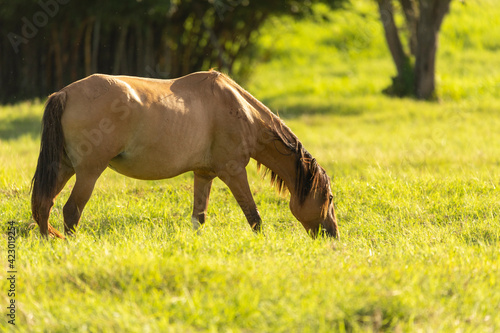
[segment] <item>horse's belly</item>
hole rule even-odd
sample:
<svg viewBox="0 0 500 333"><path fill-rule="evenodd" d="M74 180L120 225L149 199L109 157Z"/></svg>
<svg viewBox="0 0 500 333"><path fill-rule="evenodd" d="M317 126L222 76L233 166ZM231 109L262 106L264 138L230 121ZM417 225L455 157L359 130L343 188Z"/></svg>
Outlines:
<svg viewBox="0 0 500 333"><path fill-rule="evenodd" d="M137 154L130 152L124 151L110 161L109 167L118 172L129 177L146 180L155 180L175 177L176 176L189 171L199 169L207 169L206 163L203 162L204 159L197 156L177 156L160 151L147 153Z"/></svg>

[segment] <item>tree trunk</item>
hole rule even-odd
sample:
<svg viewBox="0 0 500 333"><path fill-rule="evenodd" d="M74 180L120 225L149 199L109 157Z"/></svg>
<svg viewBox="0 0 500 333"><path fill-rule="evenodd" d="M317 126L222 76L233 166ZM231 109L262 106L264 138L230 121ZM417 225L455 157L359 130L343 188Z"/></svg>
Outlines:
<svg viewBox="0 0 500 333"><path fill-rule="evenodd" d="M64 87L63 74L63 65L62 52L60 40L59 36L58 31L55 27L52 30L52 40L54 52L54 58L56 75L56 79L55 81L57 90L58 90Z"/></svg>
<svg viewBox="0 0 500 333"><path fill-rule="evenodd" d="M99 18L95 21L93 31L93 38L91 60L91 72L95 74L98 70L97 63L98 65L98 52L99 48L100 34L101 21Z"/></svg>
<svg viewBox="0 0 500 333"><path fill-rule="evenodd" d="M91 64L92 60L91 56L92 52L91 53L92 44L91 46L92 39L92 35L93 25L94 27L93 19L91 19L88 23L85 35L84 42L84 60L85 76L88 76L92 74L92 69Z"/></svg>
<svg viewBox="0 0 500 333"><path fill-rule="evenodd" d="M70 79L72 82L80 78L81 72L81 65L79 61L81 48L81 42L83 38L85 31L85 25L80 23L79 28L73 31L74 37L71 54L70 61L71 62L70 66Z"/></svg>
<svg viewBox="0 0 500 333"><path fill-rule="evenodd" d="M411 66L410 59L404 51L394 19L393 12L392 0L378 0L380 18L383 24L385 36L389 49L397 70L397 76L393 78L393 82L391 86L384 91L391 95L404 96L412 93L413 87L413 70Z"/></svg>
<svg viewBox="0 0 500 333"><path fill-rule="evenodd" d="M378 1L380 17L383 24L385 35L386 40L390 51L398 72L398 76L402 75L406 56L403 49L401 41L399 37L398 31L394 21L393 11L392 0L380 0Z"/></svg>
<svg viewBox="0 0 500 333"><path fill-rule="evenodd" d="M391 86L384 91L389 94L400 96L414 95L417 99L430 99L435 97L435 70L436 54L438 46L438 35L444 17L448 11L451 0L399 0L406 22L406 27L408 31L408 42L409 52L406 54L400 39L399 32L394 20L392 0L377 0L380 16L384 29L386 41L397 69L397 74ZM416 64L412 65L413 56Z"/></svg>
<svg viewBox="0 0 500 333"><path fill-rule="evenodd" d="M418 99L429 99L433 97L435 89L435 59L437 48L437 40L438 36L436 31L427 31L427 27L422 27L419 23L418 34L418 46L416 54L415 71L415 94ZM419 20L420 23L425 20Z"/></svg>
<svg viewBox="0 0 500 333"><path fill-rule="evenodd" d="M409 45L412 56L416 56L417 44L417 28L418 16L416 4L416 0L399 0L405 17L406 21L407 28L409 32Z"/></svg>
<svg viewBox="0 0 500 333"><path fill-rule="evenodd" d="M121 74L122 69L122 63L124 58L126 42L126 39L128 31L128 23L124 23L121 27L118 38L117 44L116 51L113 63L113 73L114 75Z"/></svg>
<svg viewBox="0 0 500 333"><path fill-rule="evenodd" d="M415 94L418 99L430 99L435 97L435 67L436 53L438 45L438 35L441 24L445 15L449 9L450 0L420 0L420 12L417 30L417 48L415 64Z"/></svg>
<svg viewBox="0 0 500 333"><path fill-rule="evenodd" d="M156 77L155 72L154 65L153 48L153 31L154 27L151 25L145 27L144 50L144 62L142 68L143 73L141 75L151 77Z"/></svg>

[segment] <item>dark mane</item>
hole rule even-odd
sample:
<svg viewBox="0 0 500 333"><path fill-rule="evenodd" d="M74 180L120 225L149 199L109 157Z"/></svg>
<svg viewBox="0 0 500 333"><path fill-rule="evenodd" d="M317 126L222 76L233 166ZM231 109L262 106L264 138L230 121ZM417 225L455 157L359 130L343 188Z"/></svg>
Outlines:
<svg viewBox="0 0 500 333"><path fill-rule="evenodd" d="M307 197L311 194L324 196L327 204L328 195L329 179L325 171L317 162L288 127L277 117L273 117L273 123L272 127L268 127L272 139L281 142L286 148L290 155L294 155L296 159L296 172L297 176L295 182L295 186L300 204L304 203ZM283 192L287 190L285 183L275 172L264 166L263 175L270 174L271 184L275 186L279 192ZM261 169L262 165L257 161L258 168Z"/></svg>

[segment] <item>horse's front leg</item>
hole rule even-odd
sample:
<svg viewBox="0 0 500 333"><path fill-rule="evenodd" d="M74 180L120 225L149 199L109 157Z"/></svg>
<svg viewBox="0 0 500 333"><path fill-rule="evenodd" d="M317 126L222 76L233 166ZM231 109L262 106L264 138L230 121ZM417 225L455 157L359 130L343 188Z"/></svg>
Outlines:
<svg viewBox="0 0 500 333"><path fill-rule="evenodd" d="M212 183L214 176L200 173L194 172L194 196L193 211L191 220L193 225L193 229L197 230L204 224L205 220L206 214Z"/></svg>
<svg viewBox="0 0 500 333"><path fill-rule="evenodd" d="M248 183L246 171L243 167L240 172L234 175L224 174L220 176L221 180L228 186L239 205L243 211L244 214L253 231L258 232L262 231L262 221L258 210L255 203Z"/></svg>

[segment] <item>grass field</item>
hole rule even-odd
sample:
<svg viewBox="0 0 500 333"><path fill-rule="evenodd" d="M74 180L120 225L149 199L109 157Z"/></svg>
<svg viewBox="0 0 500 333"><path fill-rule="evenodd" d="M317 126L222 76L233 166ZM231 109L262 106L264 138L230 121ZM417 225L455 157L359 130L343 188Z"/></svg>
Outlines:
<svg viewBox="0 0 500 333"><path fill-rule="evenodd" d="M2 311L1 331L14 329L6 320L8 297L6 234L8 220L16 220L19 234L16 243L16 329L25 332L339 332L378 331L494 332L500 330L500 101L500 5L492 0L453 2L451 12L444 22L438 64L439 103L387 98L380 93L394 73L374 7L371 1L359 1L349 10L331 13L318 6L313 16L301 23L285 19L270 21L259 39L258 63L245 87L279 114L331 176L342 240L310 239L288 209L288 199L279 196L257 173L253 162L248 167L253 193L264 220L265 233L254 236L228 189L218 180L214 183L206 226L200 236L191 230L192 174L186 174L170 180L149 182L129 179L108 170L103 174L87 206L76 237L68 241L42 241L37 228L30 229L29 189L37 158L42 101L0 107L0 216L4 238L0 283ZM69 194L69 185L58 199L52 215L52 224L62 230L62 207Z"/></svg>

